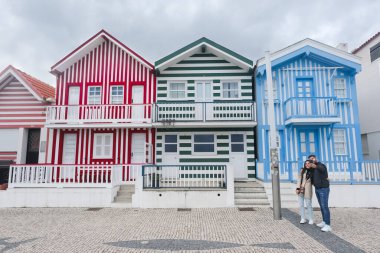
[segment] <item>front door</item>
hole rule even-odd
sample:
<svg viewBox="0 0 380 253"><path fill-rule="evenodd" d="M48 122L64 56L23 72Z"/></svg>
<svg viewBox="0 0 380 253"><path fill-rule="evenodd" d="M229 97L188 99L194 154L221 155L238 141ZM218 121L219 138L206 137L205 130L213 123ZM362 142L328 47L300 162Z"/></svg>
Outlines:
<svg viewBox="0 0 380 253"><path fill-rule="evenodd" d="M316 155L318 158L318 135L317 130L299 130L299 157L301 165L303 166L303 162L307 159L308 156L312 154Z"/></svg>
<svg viewBox="0 0 380 253"><path fill-rule="evenodd" d="M297 89L296 93L298 98L297 109L297 114L299 115L310 116L314 114L315 112L315 102L313 98L314 96L313 83L313 79L308 78L304 78L302 79L297 79Z"/></svg>
<svg viewBox="0 0 380 253"><path fill-rule="evenodd" d="M65 133L63 139L63 149L62 160L62 164L66 164L71 166L63 166L61 170L61 177L65 179L68 178L72 179L75 175L75 170L76 156L77 136L77 134L73 133Z"/></svg>
<svg viewBox="0 0 380 253"><path fill-rule="evenodd" d="M26 164L34 164L38 163L39 154L40 136L40 129L29 129L28 132L27 152L26 157Z"/></svg>
<svg viewBox="0 0 380 253"><path fill-rule="evenodd" d="M146 163L146 134L144 133L132 133L132 139L131 158L131 163Z"/></svg>
<svg viewBox="0 0 380 253"><path fill-rule="evenodd" d="M132 87L132 119L135 120L139 121L143 121L144 117L144 86L140 85L135 85L133 86Z"/></svg>
<svg viewBox="0 0 380 253"><path fill-rule="evenodd" d="M199 102L196 107L196 118L198 119L202 119L206 121L208 119L212 119L212 114L213 112L212 107L212 103L208 103L206 102L211 102L213 101L212 94L212 86L211 82L197 82L196 85L196 97L195 102Z"/></svg>
<svg viewBox="0 0 380 253"><path fill-rule="evenodd" d="M80 91L80 87L76 86L71 86L69 87L68 102L68 106L69 104L68 111L68 119L79 119L79 109Z"/></svg>
<svg viewBox="0 0 380 253"><path fill-rule="evenodd" d="M245 147L244 134L231 134L230 137L230 163L232 164L234 171L234 178L239 179L244 179L248 177L247 174L247 156L245 151Z"/></svg>

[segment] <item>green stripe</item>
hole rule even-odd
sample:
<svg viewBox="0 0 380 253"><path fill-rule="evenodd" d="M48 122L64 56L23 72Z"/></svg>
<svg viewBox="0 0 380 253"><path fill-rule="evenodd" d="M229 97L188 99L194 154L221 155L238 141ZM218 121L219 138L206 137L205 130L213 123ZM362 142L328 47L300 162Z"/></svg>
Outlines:
<svg viewBox="0 0 380 253"><path fill-rule="evenodd" d="M247 150L247 154L254 154L255 153L254 150Z"/></svg>
<svg viewBox="0 0 380 253"><path fill-rule="evenodd" d="M252 86L241 86L241 89L244 90L251 90L252 88Z"/></svg>
<svg viewBox="0 0 380 253"><path fill-rule="evenodd" d="M216 97L220 97L220 93L213 93L213 96Z"/></svg>
<svg viewBox="0 0 380 253"><path fill-rule="evenodd" d="M201 77L218 76L247 76L250 74L248 73L190 73L186 74L160 74L160 77Z"/></svg>
<svg viewBox="0 0 380 253"><path fill-rule="evenodd" d="M224 60L184 60L176 64L208 64L212 63L210 64L217 63L229 63L228 61ZM202 56L203 58L203 55Z"/></svg>
<svg viewBox="0 0 380 253"><path fill-rule="evenodd" d="M191 155L191 151L180 151L179 154L182 155Z"/></svg>
<svg viewBox="0 0 380 253"><path fill-rule="evenodd" d="M156 151L157 156L158 155L162 155L162 151Z"/></svg>
<svg viewBox="0 0 380 253"><path fill-rule="evenodd" d="M252 79L241 79L241 83L252 83Z"/></svg>
<svg viewBox="0 0 380 253"><path fill-rule="evenodd" d="M187 90L195 90L195 87L193 86L189 86L188 85Z"/></svg>
<svg viewBox="0 0 380 253"><path fill-rule="evenodd" d="M243 69L237 66L212 66L210 67L170 67L165 69L164 71L185 71L202 70L232 70Z"/></svg>
<svg viewBox="0 0 380 253"><path fill-rule="evenodd" d="M157 87L157 90L167 90L167 87Z"/></svg>
<svg viewBox="0 0 380 253"><path fill-rule="evenodd" d="M217 135L217 139L229 139L229 136L227 135Z"/></svg>
<svg viewBox="0 0 380 253"><path fill-rule="evenodd" d="M254 147L256 145L253 143L247 143L247 147Z"/></svg>
<svg viewBox="0 0 380 253"><path fill-rule="evenodd" d="M180 143L179 146L182 147L191 147L191 143Z"/></svg>
<svg viewBox="0 0 380 253"><path fill-rule="evenodd" d="M167 97L167 94L163 93L164 94L157 94L157 97Z"/></svg>
<svg viewBox="0 0 380 253"><path fill-rule="evenodd" d="M187 96L190 97L195 97L195 94L193 93L188 93Z"/></svg>
<svg viewBox="0 0 380 253"><path fill-rule="evenodd" d="M255 166L248 166L248 170L255 170L256 169Z"/></svg>
<svg viewBox="0 0 380 253"><path fill-rule="evenodd" d="M212 54L208 53L210 54L195 54L189 57L218 57L216 55Z"/></svg>
<svg viewBox="0 0 380 253"><path fill-rule="evenodd" d="M217 143L217 147L229 147L229 143Z"/></svg>
<svg viewBox="0 0 380 253"><path fill-rule="evenodd" d="M162 138L162 136L161 135L157 135L156 139L157 137L157 140L161 140Z"/></svg>
<svg viewBox="0 0 380 253"><path fill-rule="evenodd" d="M167 80L158 80L157 83L160 84L166 84L167 82Z"/></svg>
<svg viewBox="0 0 380 253"><path fill-rule="evenodd" d="M246 138L249 139L254 139L254 135L246 135Z"/></svg>
<svg viewBox="0 0 380 253"><path fill-rule="evenodd" d="M188 80L187 83L195 83L195 81L193 80Z"/></svg>
<svg viewBox="0 0 380 253"><path fill-rule="evenodd" d="M179 136L179 139L182 140L191 140L191 136Z"/></svg>
<svg viewBox="0 0 380 253"><path fill-rule="evenodd" d="M156 158L156 163L161 163L162 161L162 159L160 159Z"/></svg>
<svg viewBox="0 0 380 253"><path fill-rule="evenodd" d="M252 96L252 93L250 92L248 93L242 93L242 96Z"/></svg>
<svg viewBox="0 0 380 253"><path fill-rule="evenodd" d="M162 147L162 143L156 143L156 147Z"/></svg>
<svg viewBox="0 0 380 253"><path fill-rule="evenodd" d="M179 159L179 162L184 162L182 163L191 162L200 162L198 163L205 162L229 162L229 158L182 158L184 159Z"/></svg>
<svg viewBox="0 0 380 253"><path fill-rule="evenodd" d="M213 90L220 90L220 86L213 86Z"/></svg>
<svg viewBox="0 0 380 253"><path fill-rule="evenodd" d="M247 162L255 162L255 158L247 158Z"/></svg>
<svg viewBox="0 0 380 253"><path fill-rule="evenodd" d="M217 151L217 153L218 155L229 154L229 151Z"/></svg>
<svg viewBox="0 0 380 253"><path fill-rule="evenodd" d="M248 178L256 178L255 174L248 174Z"/></svg>
<svg viewBox="0 0 380 253"><path fill-rule="evenodd" d="M220 83L220 80L213 80L213 83Z"/></svg>

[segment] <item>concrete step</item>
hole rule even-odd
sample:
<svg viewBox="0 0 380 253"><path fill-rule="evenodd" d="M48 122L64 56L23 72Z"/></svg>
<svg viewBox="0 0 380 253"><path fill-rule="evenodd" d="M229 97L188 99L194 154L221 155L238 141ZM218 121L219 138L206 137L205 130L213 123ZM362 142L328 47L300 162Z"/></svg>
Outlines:
<svg viewBox="0 0 380 253"><path fill-rule="evenodd" d="M134 193L135 185L120 185L120 189L119 190L125 191L123 190L129 191L133 191Z"/></svg>
<svg viewBox="0 0 380 253"><path fill-rule="evenodd" d="M119 196L126 195L130 195L134 194L134 191L126 190L119 190L117 194Z"/></svg>
<svg viewBox="0 0 380 253"><path fill-rule="evenodd" d="M253 203L255 204L249 203L245 203L235 204L235 207L264 207L269 208L270 206L270 204L268 203L263 202L261 203Z"/></svg>
<svg viewBox="0 0 380 253"><path fill-rule="evenodd" d="M131 203L132 201L132 196L116 196L114 200L114 203Z"/></svg>
<svg viewBox="0 0 380 253"><path fill-rule="evenodd" d="M121 203L117 203L113 202L115 203L111 203L110 207L113 208L132 208L132 203L123 203L119 202Z"/></svg>
<svg viewBox="0 0 380 253"><path fill-rule="evenodd" d="M235 205L269 205L269 203L267 199L235 199Z"/></svg>
<svg viewBox="0 0 380 253"><path fill-rule="evenodd" d="M234 185L236 187L247 187L252 188L259 187L263 187L262 185L256 182L246 182L248 183L240 182L235 182Z"/></svg>
<svg viewBox="0 0 380 253"><path fill-rule="evenodd" d="M267 199L265 192L261 192L255 193L257 192L252 192L236 193L235 191L235 199Z"/></svg>
<svg viewBox="0 0 380 253"><path fill-rule="evenodd" d="M240 187L235 187L235 193L253 192L260 193L264 192L265 194L265 189L263 187L259 188L259 187L254 188Z"/></svg>

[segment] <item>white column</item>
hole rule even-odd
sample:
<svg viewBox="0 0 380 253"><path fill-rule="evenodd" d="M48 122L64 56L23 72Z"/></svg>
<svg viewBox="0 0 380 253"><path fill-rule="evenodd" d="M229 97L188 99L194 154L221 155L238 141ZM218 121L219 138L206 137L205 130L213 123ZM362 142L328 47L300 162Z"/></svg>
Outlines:
<svg viewBox="0 0 380 253"><path fill-rule="evenodd" d="M19 164L24 164L26 161L27 142L28 140L28 129L22 128L20 128L19 131L19 136L17 148L17 156L16 163Z"/></svg>

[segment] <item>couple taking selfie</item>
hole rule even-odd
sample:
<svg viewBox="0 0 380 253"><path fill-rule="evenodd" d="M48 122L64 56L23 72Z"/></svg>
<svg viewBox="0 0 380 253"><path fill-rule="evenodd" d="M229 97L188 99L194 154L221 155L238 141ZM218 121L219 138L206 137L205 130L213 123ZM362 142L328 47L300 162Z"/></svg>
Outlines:
<svg viewBox="0 0 380 253"><path fill-rule="evenodd" d="M330 222L330 213L328 205L329 193L330 192L329 185L328 174L326 166L322 163L318 161L315 155L310 155L304 163L304 165L300 172L298 179L297 187L296 192L298 196L299 202L301 219L299 223L304 224L308 221L310 225L314 224L313 217L312 199L313 191L312 185L314 185L316 195L320 208L322 215L323 221L317 224L318 228L319 226L323 232L327 232L331 231ZM305 217L305 203L307 208L307 214Z"/></svg>

